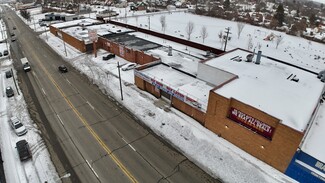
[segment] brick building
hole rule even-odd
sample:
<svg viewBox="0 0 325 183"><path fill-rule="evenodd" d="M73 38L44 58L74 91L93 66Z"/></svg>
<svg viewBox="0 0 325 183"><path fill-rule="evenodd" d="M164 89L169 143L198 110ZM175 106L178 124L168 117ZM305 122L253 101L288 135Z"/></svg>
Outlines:
<svg viewBox="0 0 325 183"><path fill-rule="evenodd" d="M252 155L282 172L286 171L301 142L308 127L315 115L316 110L320 104L320 98L324 92L324 84L318 80L315 74L293 66L262 57L259 64L247 60L248 51L237 49L215 58L209 59L199 63L196 76L186 79L174 73L176 69L169 68L169 79L166 72L161 75L161 64L140 67L135 73L135 83L138 87L151 93L155 96L169 98L172 106L194 118L207 128ZM193 96L187 101L187 96ZM194 81L201 84L193 84ZM198 92L198 88L203 88ZM156 66L160 67L154 70Z"/></svg>

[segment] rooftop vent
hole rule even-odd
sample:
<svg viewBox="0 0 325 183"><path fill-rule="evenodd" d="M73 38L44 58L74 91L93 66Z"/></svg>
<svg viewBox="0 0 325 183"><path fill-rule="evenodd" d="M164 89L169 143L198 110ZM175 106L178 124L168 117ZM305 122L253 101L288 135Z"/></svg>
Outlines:
<svg viewBox="0 0 325 183"><path fill-rule="evenodd" d="M258 64L259 65L261 61L262 51L258 51L257 56L255 63L256 64Z"/></svg>
<svg viewBox="0 0 325 183"><path fill-rule="evenodd" d="M321 71L320 71L317 77L319 80L320 78L322 82L325 82L325 70Z"/></svg>
<svg viewBox="0 0 325 183"><path fill-rule="evenodd" d="M246 62L252 62L254 55L255 54L248 54L246 57L247 61L246 59Z"/></svg>
<svg viewBox="0 0 325 183"><path fill-rule="evenodd" d="M172 47L170 45L168 48L168 56L172 56Z"/></svg>

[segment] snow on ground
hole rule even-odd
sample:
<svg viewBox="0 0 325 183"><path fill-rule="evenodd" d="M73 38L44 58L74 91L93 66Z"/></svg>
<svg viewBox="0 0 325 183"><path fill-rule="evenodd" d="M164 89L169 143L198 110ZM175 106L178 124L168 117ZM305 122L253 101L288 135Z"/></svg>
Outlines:
<svg viewBox="0 0 325 183"><path fill-rule="evenodd" d="M13 77L6 79L5 72L13 68L13 70L17 84L17 77L12 65L12 60L7 59L0 60L1 67L0 76L1 81L0 120L2 123L0 126L0 144L6 178L6 181L11 183L38 182L60 182L60 180L46 148L45 142L41 138L41 133L38 129L36 124L32 121L27 110L27 106L24 100L24 98L19 88L17 90L13 81ZM20 161L18 153L16 149L16 142L23 139L25 139L29 144L33 156L32 159L24 162ZM25 135L19 137L15 134L8 121L11 116L16 116L25 126L28 131ZM14 97L7 98L5 94L5 87L9 86L12 87L15 93Z"/></svg>
<svg viewBox="0 0 325 183"><path fill-rule="evenodd" d="M325 45L320 43L313 42L302 38L293 36L280 32L246 24L241 33L241 35L238 39L237 22L219 19L182 12L172 12L174 13L158 14L154 14L136 17L118 18L118 21L146 29L149 29L149 20L150 22L150 30L163 33L184 39L188 38L185 28L190 20L195 25L190 40L199 43L223 50L224 46L223 42L219 38L218 36L221 31L224 36L225 34L225 28L230 27L230 39L227 45L227 50L231 50L239 47L244 49L254 51L261 50L263 55L265 55L285 61L308 69L317 72L325 68ZM207 27L208 36L204 42L200 33L203 26ZM165 16L167 25L164 33L162 30L160 20L161 16ZM278 48L276 48L276 43L279 36L283 37L283 39L279 44ZM271 35L273 33L273 41L265 41L264 39ZM251 46L248 45L251 41Z"/></svg>
<svg viewBox="0 0 325 183"><path fill-rule="evenodd" d="M266 164L249 155L240 149L203 127L195 120L175 109L171 108L171 112L167 112L153 104L158 100L148 93L140 90L134 85L134 74L132 70L128 71L121 71L121 75L123 82L123 102L121 99L120 94L117 65L117 60L121 64L128 63L124 59L117 57L103 62L101 56L108 54L103 50L99 50L97 59L92 55L82 54L67 44L67 49L69 53L75 52L75 57L69 56L65 58L64 49L61 45L63 41L53 35L49 34L47 43L54 48L57 52L82 73L86 74L102 91L122 104L135 115L140 119L157 134L165 139L192 161L198 165L203 169L214 176L219 178L226 182L294 182L294 181ZM43 34L39 36L46 41L46 36ZM178 45L171 45L176 47Z"/></svg>
<svg viewBox="0 0 325 183"><path fill-rule="evenodd" d="M98 57L81 53L67 44L66 45L67 51L65 55L63 42L48 32L41 36L51 47L81 72L85 74L106 93L120 102L140 119L156 133L164 138L172 144L189 158L189 159L214 176L220 178L226 182L294 182L294 181L266 164L249 155L240 149L201 126L199 123L175 109L171 108L171 112L166 112L162 109L154 105L156 98L149 94L138 89L134 84L134 78L133 71L125 71L121 72L123 82L124 100L120 101L120 94L118 78L117 61L122 65L128 62L120 58L115 58L108 61L102 61L101 57L108 53L102 50L98 50ZM167 21L167 26L166 33L186 39L185 29L186 23L190 20L194 22L196 27L191 38L192 41L203 42L199 34L201 26L207 25L209 36L204 43L214 47L221 48L222 46L217 35L220 31L224 31L227 26L231 26L232 37L226 48L230 49L241 47L247 50L249 37L252 38L253 47L257 50L260 46L263 54L278 58L288 62L297 64L315 71L318 71L324 68L324 45L312 42L306 40L263 28L246 25L241 35L240 39L237 39L235 22L199 16L195 16L187 13L174 13L170 14L165 14ZM181 53L188 52L193 55L200 57L204 52L191 51L182 45L139 33L133 33L148 39L172 47ZM161 15L150 15L150 29L157 31L161 31L161 27L159 19ZM263 39L272 33L277 35L281 34L284 38L282 44L276 49L275 41L264 41ZM127 18L127 22L145 26L148 21L148 15L135 18ZM32 28L41 31L46 29L30 22L26 22ZM149 50L163 58L161 50ZM187 69L194 73L196 72L195 67L190 64ZM121 8L120 16L123 13ZM34 15L36 20L38 15ZM138 14L146 14L142 12Z"/></svg>

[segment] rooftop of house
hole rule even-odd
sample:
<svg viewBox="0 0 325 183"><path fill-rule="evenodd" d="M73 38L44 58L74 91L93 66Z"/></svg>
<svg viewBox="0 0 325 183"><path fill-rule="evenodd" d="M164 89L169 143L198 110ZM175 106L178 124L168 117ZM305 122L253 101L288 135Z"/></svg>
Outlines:
<svg viewBox="0 0 325 183"><path fill-rule="evenodd" d="M284 64L262 57L260 65L253 63L256 59L256 54L254 57L252 62L246 62L246 57L250 52L240 49L236 49L219 57L207 61L204 63L209 65L234 74L238 76L238 78L215 90L214 92L228 98L234 98L242 102L259 109L270 115L279 119L286 125L298 131L303 132L305 129L318 103L324 87L324 83L319 80L315 74L295 67Z"/></svg>

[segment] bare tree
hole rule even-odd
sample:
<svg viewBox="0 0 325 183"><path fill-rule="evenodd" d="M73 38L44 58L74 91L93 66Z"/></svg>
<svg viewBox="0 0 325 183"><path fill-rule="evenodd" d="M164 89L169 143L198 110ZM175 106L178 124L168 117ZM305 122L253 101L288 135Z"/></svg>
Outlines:
<svg viewBox="0 0 325 183"><path fill-rule="evenodd" d="M185 29L188 37L188 40L190 40L191 36L192 32L193 34L194 27L194 23L190 21L189 21Z"/></svg>
<svg viewBox="0 0 325 183"><path fill-rule="evenodd" d="M201 32L202 40L203 38L203 42L204 44L204 40L208 37L208 34L206 26L202 26Z"/></svg>
<svg viewBox="0 0 325 183"><path fill-rule="evenodd" d="M276 50L280 44L281 44L283 40L283 35L282 37L281 35L277 37L276 42Z"/></svg>
<svg viewBox="0 0 325 183"><path fill-rule="evenodd" d="M160 18L160 22L162 27L162 31L165 33L166 27L166 19L165 15L162 15Z"/></svg>
<svg viewBox="0 0 325 183"><path fill-rule="evenodd" d="M246 25L242 22L238 22L237 24L237 28L238 38L239 39L242 31L245 26Z"/></svg>
<svg viewBox="0 0 325 183"><path fill-rule="evenodd" d="M220 29L218 36L220 43L222 41L223 33L222 29L221 31Z"/></svg>

